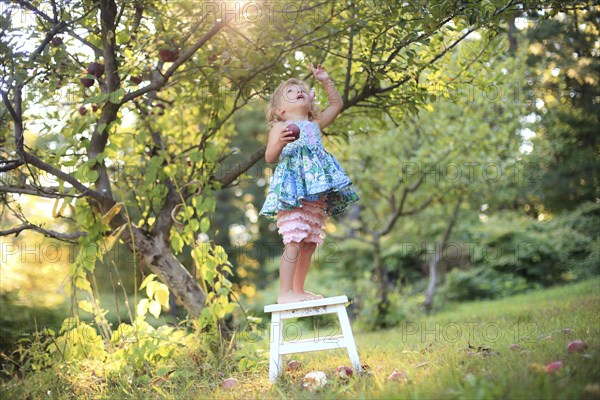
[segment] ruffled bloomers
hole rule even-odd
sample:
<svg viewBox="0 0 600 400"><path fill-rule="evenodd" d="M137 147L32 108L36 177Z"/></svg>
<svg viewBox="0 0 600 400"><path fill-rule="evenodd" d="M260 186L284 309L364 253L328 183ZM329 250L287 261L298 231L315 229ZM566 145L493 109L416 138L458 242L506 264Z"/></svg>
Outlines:
<svg viewBox="0 0 600 400"><path fill-rule="evenodd" d="M316 201L307 201L302 198L302 206L291 210L279 210L276 217L277 221L278 232L282 235L283 243L287 244L291 242L299 242L303 240L306 242L313 242L317 244L322 244L325 237L323 230L326 213L324 209L325 202L323 198Z"/></svg>

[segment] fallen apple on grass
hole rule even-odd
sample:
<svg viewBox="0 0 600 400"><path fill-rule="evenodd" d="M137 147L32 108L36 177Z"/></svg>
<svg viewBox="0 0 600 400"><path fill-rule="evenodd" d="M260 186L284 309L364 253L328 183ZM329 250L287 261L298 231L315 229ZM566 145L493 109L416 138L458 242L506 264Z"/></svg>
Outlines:
<svg viewBox="0 0 600 400"><path fill-rule="evenodd" d="M227 389L231 389L234 387L238 385L238 381L234 378L228 378L223 381L223 387Z"/></svg>
<svg viewBox="0 0 600 400"><path fill-rule="evenodd" d="M387 378L387 380L395 381L406 380L407 378L406 374L402 371L397 371L399 370L395 369L394 370Z"/></svg>
<svg viewBox="0 0 600 400"><path fill-rule="evenodd" d="M288 364L288 368L291 370L295 370L300 368L301 366L301 362L297 360L291 360Z"/></svg>
<svg viewBox="0 0 600 400"><path fill-rule="evenodd" d="M569 353L577 352L581 352L585 350L587 348L587 344L584 342L580 340L574 340L567 345L567 349Z"/></svg>
<svg viewBox="0 0 600 400"><path fill-rule="evenodd" d="M349 367L345 366L339 366L337 369L339 377L342 379L348 379L353 374L353 370Z"/></svg>
<svg viewBox="0 0 600 400"><path fill-rule="evenodd" d="M555 361L546 365L546 372L549 373L553 373L559 370L562 366L562 361Z"/></svg>

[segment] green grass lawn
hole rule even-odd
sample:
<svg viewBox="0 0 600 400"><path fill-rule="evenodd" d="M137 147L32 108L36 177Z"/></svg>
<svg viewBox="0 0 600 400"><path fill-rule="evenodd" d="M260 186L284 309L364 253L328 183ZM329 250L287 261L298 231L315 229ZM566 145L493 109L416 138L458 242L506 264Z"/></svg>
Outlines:
<svg viewBox="0 0 600 400"><path fill-rule="evenodd" d="M157 378L146 384L137 384L125 376L117 381L103 378L101 361L91 360L74 368L59 367L2 382L1 398L151 398L192 399L225 398L247 399L252 398L310 399L331 398L471 399L600 399L600 277L590 280L500 300L463 303L449 307L444 311L389 330L376 332L356 332L355 336L361 361L366 367L362 375L355 374L346 381L337 376L337 367L350 364L345 349L292 355L284 360L299 360L301 365L298 369L285 371L277 385L272 385L268 378L268 335L258 342L240 341L238 352L230 352L223 360L191 351L186 356L175 359L175 372L166 379ZM303 388L303 377L311 371L323 371L329 379L326 385L313 392ZM259 366L242 373L237 367L240 352L253 355ZM567 344L574 339L584 340L588 346L584 352L567 353ZM562 361L562 368L553 373L547 373L544 368L549 362ZM223 380L230 377L237 379L238 383L233 389L223 388ZM396 369L400 379L389 381L388 376ZM518 344L518 349L510 349L511 344Z"/></svg>
<svg viewBox="0 0 600 400"><path fill-rule="evenodd" d="M345 350L307 353L287 358L301 361L301 368L285 372L277 386L270 385L266 370L247 375L232 375L240 382L233 390L221 388L218 384L207 384L197 395L207 390L210 396L221 398L314 398L493 399L498 398L557 399L600 398L600 279L587 281L499 300L463 303L450 310L390 330L355 334L361 362L369 367L364 374L344 381L337 376L337 366L350 364ZM312 393L302 387L303 377L310 371L324 371L329 381L320 391ZM569 354L566 345L575 339L584 340L588 346L586 352ZM551 374L540 371L541 367L558 360L564 362L561 370ZM391 380L386 379L396 369L404 374L407 379ZM518 344L521 348L510 350L512 343Z"/></svg>

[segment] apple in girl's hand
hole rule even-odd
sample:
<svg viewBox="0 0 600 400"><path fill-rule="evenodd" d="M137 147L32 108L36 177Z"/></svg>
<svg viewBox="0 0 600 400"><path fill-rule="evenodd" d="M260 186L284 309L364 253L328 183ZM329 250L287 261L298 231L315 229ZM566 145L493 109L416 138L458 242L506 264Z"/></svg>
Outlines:
<svg viewBox="0 0 600 400"><path fill-rule="evenodd" d="M293 136L295 139L296 141L299 137L300 135L300 128L295 124L290 124L286 127L293 133L289 136Z"/></svg>

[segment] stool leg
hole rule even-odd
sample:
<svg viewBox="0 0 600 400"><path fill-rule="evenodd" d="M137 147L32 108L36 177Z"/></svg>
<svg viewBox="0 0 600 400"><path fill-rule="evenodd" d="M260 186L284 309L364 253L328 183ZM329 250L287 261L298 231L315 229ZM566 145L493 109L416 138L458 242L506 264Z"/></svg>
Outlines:
<svg viewBox="0 0 600 400"><path fill-rule="evenodd" d="M279 312L273 312L271 319L270 353L269 376L271 382L275 383L282 371L282 364L283 358L280 354L280 345L282 341L282 320Z"/></svg>
<svg viewBox="0 0 600 400"><path fill-rule="evenodd" d="M337 312L339 321L343 336L347 346L347 350L352 364L354 368L357 372L362 372L362 367L359 358L352 332L350 323L348 318L346 309L343 304L338 306L338 310Z"/></svg>

